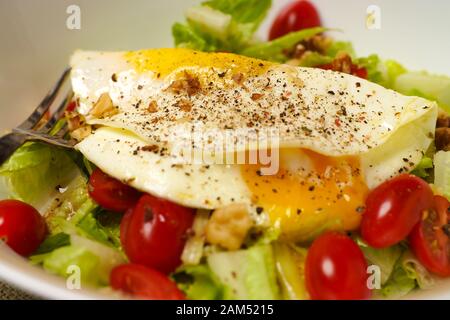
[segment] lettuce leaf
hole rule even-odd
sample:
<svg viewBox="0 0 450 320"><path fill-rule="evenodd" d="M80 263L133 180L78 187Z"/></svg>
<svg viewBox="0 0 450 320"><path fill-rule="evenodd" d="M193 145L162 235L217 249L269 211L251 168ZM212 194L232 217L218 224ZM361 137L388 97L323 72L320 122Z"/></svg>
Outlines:
<svg viewBox="0 0 450 320"><path fill-rule="evenodd" d="M396 299L400 298L404 296L413 290L417 285L416 281L410 275L405 269L402 261L398 261L395 266L391 275L388 280L382 288L381 291L382 296L387 298Z"/></svg>
<svg viewBox="0 0 450 320"><path fill-rule="evenodd" d="M405 72L398 76L394 84L393 89L403 94L420 96L437 102L441 108L450 113L450 77L438 75L433 75L426 72Z"/></svg>
<svg viewBox="0 0 450 320"><path fill-rule="evenodd" d="M31 262L35 264L41 264L43 268L52 273L65 277L71 276L70 267L74 266L79 268L80 272L82 286L104 286L108 285L110 271L116 266L127 262L124 256L117 250L110 247L73 234L70 234L70 244L56 249L47 253L35 255L30 257Z"/></svg>
<svg viewBox="0 0 450 320"><path fill-rule="evenodd" d="M353 60L356 56L355 51L351 42L339 41L332 41L326 52L326 56L333 58L335 58L338 53L344 52L347 53Z"/></svg>
<svg viewBox="0 0 450 320"><path fill-rule="evenodd" d="M112 246L116 248L121 248L120 235L120 225L121 219L123 215L121 214L109 212L99 208L87 214L77 223L77 227L82 231L83 235L85 235L89 238L107 245Z"/></svg>
<svg viewBox="0 0 450 320"><path fill-rule="evenodd" d="M326 55L323 55L317 52L308 52L303 55L299 62L299 66L306 67L316 67L322 65L331 63L334 59Z"/></svg>
<svg viewBox="0 0 450 320"><path fill-rule="evenodd" d="M435 154L434 160L435 164L435 170L434 174L435 178L434 184L439 191L449 199L450 199L450 151L440 151Z"/></svg>
<svg viewBox="0 0 450 320"><path fill-rule="evenodd" d="M77 167L68 155L67 151L51 146L39 143L30 143L25 144L16 151L0 168L0 199L13 198L21 200L30 204L39 209L45 207L50 199L55 195L57 187L67 185L78 173Z"/></svg>
<svg viewBox="0 0 450 320"><path fill-rule="evenodd" d="M68 234L61 232L47 237L34 254L37 255L48 253L62 247L70 245L70 237Z"/></svg>
<svg viewBox="0 0 450 320"><path fill-rule="evenodd" d="M247 48L239 52L239 53L243 55L261 59L279 62L283 62L287 60L287 57L284 53L285 50L293 47L299 42L320 33L324 32L327 29L320 27L305 29L297 32L293 32L272 41L260 43Z"/></svg>
<svg viewBox="0 0 450 320"><path fill-rule="evenodd" d="M390 277L394 270L394 267L402 255L405 250L404 246L398 245L392 246L387 248L379 249L373 248L369 246L365 243L359 238L355 240L360 247L369 263L370 264L375 265L379 267L381 272L381 283L382 285L386 283Z"/></svg>
<svg viewBox="0 0 450 320"><path fill-rule="evenodd" d="M271 0L211 0L203 3L198 7L193 7L187 10L186 14L187 24L176 23L172 26L172 33L176 47L181 47L204 51L217 51L236 52L250 45L253 41L254 34L267 14L271 6Z"/></svg>
<svg viewBox="0 0 450 320"><path fill-rule="evenodd" d="M194 300L227 300L232 298L231 290L222 283L206 264L200 264L202 265L189 266L185 266L178 269L173 276L172 276L181 290L183 290L188 298Z"/></svg>
<svg viewBox="0 0 450 320"><path fill-rule="evenodd" d="M425 179L429 177L430 176L430 172L429 171L434 167L433 162L433 161L430 157L426 156L424 156L411 173L423 179Z"/></svg>

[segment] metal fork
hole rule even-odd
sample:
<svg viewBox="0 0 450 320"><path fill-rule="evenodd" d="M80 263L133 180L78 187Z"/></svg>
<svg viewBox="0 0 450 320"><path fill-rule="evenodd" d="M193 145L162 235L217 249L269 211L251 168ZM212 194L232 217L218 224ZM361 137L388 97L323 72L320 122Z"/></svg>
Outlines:
<svg viewBox="0 0 450 320"><path fill-rule="evenodd" d="M39 105L25 121L17 127L12 130L12 132L0 138L0 165L4 163L17 149L27 141L38 141L60 147L69 148L73 148L75 141L64 139L68 131L68 127L67 123L60 128L55 128L58 122L63 116L66 108L73 96L71 88L56 110L52 110L52 106L57 99L61 97L60 93L67 81L71 68L67 68L60 77L54 87L48 93ZM47 120L46 114L48 110L50 114Z"/></svg>

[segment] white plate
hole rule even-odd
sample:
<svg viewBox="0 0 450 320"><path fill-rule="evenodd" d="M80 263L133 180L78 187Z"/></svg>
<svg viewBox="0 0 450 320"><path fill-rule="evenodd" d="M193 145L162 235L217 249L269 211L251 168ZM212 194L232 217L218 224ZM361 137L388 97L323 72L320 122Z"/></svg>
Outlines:
<svg viewBox="0 0 450 320"><path fill-rule="evenodd" d="M70 53L76 49L124 50L151 47L172 47L170 28L173 22L181 20L184 9L201 1L191 0L169 0L159 1L137 0L132 1L110 0L76 0L81 9L81 30L70 30L66 28L67 8L74 0L45 0L35 1L17 0L13 1L0 1L0 38L2 49L0 53L0 132L13 127L33 109L67 64ZM450 64L446 61L450 55L450 45L448 41L450 2L445 0L428 1L395 0L315 0L326 26L343 29L342 33L333 33L335 37L351 40L360 56L375 53L383 57L396 59L411 69L424 69L437 73L450 75ZM93 299L111 297L88 289L68 290L63 279L49 274L39 268L30 265L26 260L15 255L5 245L0 245L0 278L29 292L44 297L55 299ZM416 299L450 299L450 280L441 282L432 290L414 292L409 298ZM367 30L366 25L366 10L372 4L377 4L381 12L381 29ZM274 0L274 8L260 32L261 36L266 36L268 28L280 7L290 0Z"/></svg>

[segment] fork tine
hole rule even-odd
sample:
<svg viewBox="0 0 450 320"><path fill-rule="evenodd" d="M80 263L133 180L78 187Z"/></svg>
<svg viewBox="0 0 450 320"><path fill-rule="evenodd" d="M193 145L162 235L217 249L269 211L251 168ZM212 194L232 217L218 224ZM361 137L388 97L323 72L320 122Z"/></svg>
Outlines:
<svg viewBox="0 0 450 320"><path fill-rule="evenodd" d="M50 107L64 83L71 70L69 67L63 73L54 87L50 91L35 110L33 112L18 128L25 130L31 129L35 127L39 122Z"/></svg>
<svg viewBox="0 0 450 320"><path fill-rule="evenodd" d="M47 134L41 133L31 130L26 130L19 128L17 128L12 131L26 136L28 140L39 141L58 146L66 148L72 148L76 144L72 141L63 139L64 138L54 136Z"/></svg>
<svg viewBox="0 0 450 320"><path fill-rule="evenodd" d="M39 132L48 133L53 129L55 125L63 116L67 105L70 101L73 95L73 91L70 91L64 100L60 103L59 107L55 110L52 116L47 122L39 131Z"/></svg>

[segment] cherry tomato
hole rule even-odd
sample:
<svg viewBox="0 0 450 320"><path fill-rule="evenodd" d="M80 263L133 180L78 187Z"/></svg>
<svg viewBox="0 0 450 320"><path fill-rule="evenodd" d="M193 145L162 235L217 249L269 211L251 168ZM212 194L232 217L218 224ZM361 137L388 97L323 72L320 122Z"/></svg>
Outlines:
<svg viewBox="0 0 450 320"><path fill-rule="evenodd" d="M308 28L317 27L321 25L320 18L315 6L308 1L303 0L301 1L296 1L287 5L279 14L275 20L271 28L269 35L269 39L272 40L278 38L287 34L293 32Z"/></svg>
<svg viewBox="0 0 450 320"><path fill-rule="evenodd" d="M193 210L159 198L146 194L141 197L131 214L125 216L121 224L121 240L124 246L124 250L131 262L144 265L155 269L165 273L171 273L181 262L180 257L185 244L188 230L192 227L194 214Z"/></svg>
<svg viewBox="0 0 450 320"><path fill-rule="evenodd" d="M29 256L38 248L46 236L47 230L44 218L39 213L35 208L23 202L16 200L2 200L0 203L0 240L4 240L6 244L19 254L23 256Z"/></svg>
<svg viewBox="0 0 450 320"><path fill-rule="evenodd" d="M126 246L127 233L130 220L133 213L133 208L129 208L131 209L128 209L122 218L120 226L120 237L121 243L123 248L127 247Z"/></svg>
<svg viewBox="0 0 450 320"><path fill-rule="evenodd" d="M158 271L136 264L126 264L117 267L112 270L110 276L110 283L112 288L116 290L120 290L141 299L156 300L184 300L185 298L184 294L180 291L174 282L170 280L167 276Z"/></svg>
<svg viewBox="0 0 450 320"><path fill-rule="evenodd" d="M75 110L77 106L77 102L75 101L70 101L67 106L66 109L67 112L71 112Z"/></svg>
<svg viewBox="0 0 450 320"><path fill-rule="evenodd" d="M367 273L367 263L362 252L355 242L345 235L334 232L330 232L321 236L314 241L307 254L305 268L305 278L307 288L312 300L357 300L370 298L371 292L367 285L368 274Z"/></svg>
<svg viewBox="0 0 450 320"><path fill-rule="evenodd" d="M140 193L133 188L107 175L97 168L95 169L90 178L88 187L89 193L93 200L97 202L101 206L106 209L117 212L123 212L134 206L140 197Z"/></svg>
<svg viewBox="0 0 450 320"><path fill-rule="evenodd" d="M434 196L434 208L423 213L423 217L420 221L414 228L409 238L412 250L423 265L431 272L443 277L450 277L450 271L450 204L448 200L441 196Z"/></svg>
<svg viewBox="0 0 450 320"><path fill-rule="evenodd" d="M403 174L385 182L370 192L366 201L366 205L361 224L361 233L364 240L371 246L377 248L384 248L396 244L405 239L420 219L423 211L432 207L433 203L433 192L427 183L421 179L412 175L407 174Z"/></svg>

